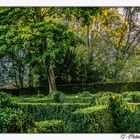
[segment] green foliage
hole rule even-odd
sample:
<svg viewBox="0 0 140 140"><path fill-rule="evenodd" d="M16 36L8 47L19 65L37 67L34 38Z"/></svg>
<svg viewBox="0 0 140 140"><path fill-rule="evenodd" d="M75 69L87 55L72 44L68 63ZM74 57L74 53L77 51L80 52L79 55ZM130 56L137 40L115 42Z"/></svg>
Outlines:
<svg viewBox="0 0 140 140"><path fill-rule="evenodd" d="M110 103L110 97L114 95L120 96L122 96L116 93L110 92L100 92L98 93L92 96L94 96L92 103L95 105L109 105Z"/></svg>
<svg viewBox="0 0 140 140"><path fill-rule="evenodd" d="M0 112L0 132L3 133L27 133L28 131L28 129L30 129L34 127L34 124L30 115L26 115L21 111L10 108L3 108L5 109L1 109Z"/></svg>
<svg viewBox="0 0 140 140"><path fill-rule="evenodd" d="M79 19L82 19L82 23L84 26L87 25L91 24L92 18L94 16L98 14L99 12L100 14L103 9L104 8L92 8L88 7L86 8L82 8L78 7L80 8L62 8L62 10L60 9L62 12L62 14L65 14L67 19L71 19L72 15L74 15L77 19L81 20Z"/></svg>
<svg viewBox="0 0 140 140"><path fill-rule="evenodd" d="M112 109L110 110L112 110L112 114L114 121L114 132L123 133L130 133L134 132L136 133L140 132L139 126L140 122L140 115L137 108L136 104L129 104L125 101L124 100L122 97L116 96L112 96L110 99L111 103L110 105Z"/></svg>
<svg viewBox="0 0 140 140"><path fill-rule="evenodd" d="M53 102L58 103L63 102L65 97L64 98L64 93L59 91L52 91L54 92L50 93L52 97Z"/></svg>
<svg viewBox="0 0 140 140"><path fill-rule="evenodd" d="M87 91L83 91L82 93L79 93L79 96L82 97L92 97L92 94L91 93Z"/></svg>
<svg viewBox="0 0 140 140"><path fill-rule="evenodd" d="M32 114L34 117L34 121L40 121L53 119L62 120L67 120L71 117L71 113L75 111L76 109L85 108L83 107L87 107L90 105L87 103L19 103L20 108L24 113L28 114Z"/></svg>
<svg viewBox="0 0 140 140"><path fill-rule="evenodd" d="M6 93L2 92L0 94L0 132L3 133L24 133L29 131L27 130L31 128L35 126L34 125L32 117L29 115L24 114L23 112L18 109L19 105L13 101L10 95Z"/></svg>
<svg viewBox="0 0 140 140"><path fill-rule="evenodd" d="M17 97L13 99L15 102L24 103L46 103L49 102L47 101L52 102L52 100L47 98L43 98L31 97L25 98Z"/></svg>
<svg viewBox="0 0 140 140"><path fill-rule="evenodd" d="M79 97L79 95L77 95L70 97L71 96L66 96L63 102L66 103L91 103L93 99L93 97Z"/></svg>
<svg viewBox="0 0 140 140"><path fill-rule="evenodd" d="M125 92L122 94L124 98L129 98L130 99L130 103L131 102L139 103L140 101L140 92L136 91L134 92Z"/></svg>
<svg viewBox="0 0 140 140"><path fill-rule="evenodd" d="M18 108L18 106L12 99L10 95L4 92L0 92L0 108L10 107L11 108Z"/></svg>
<svg viewBox="0 0 140 140"><path fill-rule="evenodd" d="M67 94L75 94L83 91L87 91L91 93L105 92L109 92L122 93L126 91L139 91L140 89L139 82L125 82L123 83L120 82L116 83L100 83L84 84L71 84L60 86L62 85L58 86L57 85L58 90L59 90Z"/></svg>
<svg viewBox="0 0 140 140"><path fill-rule="evenodd" d="M62 120L50 120L46 121L42 121L38 122L35 123L37 127L37 132L40 133L64 133L64 124Z"/></svg>
<svg viewBox="0 0 140 140"><path fill-rule="evenodd" d="M46 96L42 94L38 94L37 93L36 98L44 98Z"/></svg>
<svg viewBox="0 0 140 140"><path fill-rule="evenodd" d="M98 133L105 132L103 133L107 132L110 133L108 132L113 132L113 122L111 114L111 109L106 106L105 106L99 105L101 106L87 107L89 108L80 109L76 110L73 114L73 120L71 125L73 126L73 131L71 132L80 133Z"/></svg>

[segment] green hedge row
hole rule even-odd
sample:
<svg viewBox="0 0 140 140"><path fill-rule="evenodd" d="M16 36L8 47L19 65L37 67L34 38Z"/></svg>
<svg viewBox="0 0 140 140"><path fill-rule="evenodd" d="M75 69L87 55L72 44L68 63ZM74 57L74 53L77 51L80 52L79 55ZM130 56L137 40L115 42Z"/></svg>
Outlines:
<svg viewBox="0 0 140 140"><path fill-rule="evenodd" d="M80 109L76 110L73 114L73 119L71 124L73 127L73 131L71 132L80 133L98 133L113 132L113 120L111 114L111 110L107 107L109 106L104 106L100 105L98 106L90 107L82 109Z"/></svg>
<svg viewBox="0 0 140 140"><path fill-rule="evenodd" d="M137 92L125 92L122 94L125 99L126 99L130 102L140 103L140 92L136 91Z"/></svg>
<svg viewBox="0 0 140 140"><path fill-rule="evenodd" d="M45 121L35 122L36 126L36 130L35 128L32 132L43 133L64 133L64 124L62 120L48 120L50 121Z"/></svg>
<svg viewBox="0 0 140 140"><path fill-rule="evenodd" d="M67 94L73 94L84 91L88 91L92 93L95 93L105 91L116 92L120 93L118 92L131 91L140 91L140 82L126 82L124 83L102 83L86 84L71 84L57 85L57 90ZM48 87L35 87L31 88L15 89L0 89L0 91L1 91L14 94L15 95L31 95L40 93L43 94L47 95L49 93L48 91Z"/></svg>
<svg viewBox="0 0 140 140"><path fill-rule="evenodd" d="M123 97L116 96L112 96L110 99L110 106L112 114L114 125L114 132L121 133L139 133L140 131L140 112L139 112L136 104L134 103L129 103L122 98Z"/></svg>
<svg viewBox="0 0 140 140"><path fill-rule="evenodd" d="M49 98L22 98L24 99L20 98L17 98L13 99L17 102L22 103L53 103L54 102L53 99ZM66 97L60 102L63 103L91 103L93 99L93 97L79 97L76 96L72 97Z"/></svg>
<svg viewBox="0 0 140 140"><path fill-rule="evenodd" d="M82 108L87 107L90 105L86 103L19 103L20 109L27 114L30 114L34 116L34 120L37 121L49 120L53 119L62 120L67 120L71 117L71 113L78 109Z"/></svg>
<svg viewBox="0 0 140 140"><path fill-rule="evenodd" d="M29 129L33 129L34 125L34 123L31 116L29 115L27 115L21 111L16 109L10 108L6 108L6 107L2 109L0 109L0 133L27 133Z"/></svg>

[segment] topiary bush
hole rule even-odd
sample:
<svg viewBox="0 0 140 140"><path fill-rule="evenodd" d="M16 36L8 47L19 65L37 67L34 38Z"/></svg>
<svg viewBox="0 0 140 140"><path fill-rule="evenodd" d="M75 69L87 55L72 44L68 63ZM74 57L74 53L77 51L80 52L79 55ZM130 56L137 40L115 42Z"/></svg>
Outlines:
<svg viewBox="0 0 140 140"><path fill-rule="evenodd" d="M37 127L38 128L34 131L36 132L41 133L64 133L64 124L62 120L50 120L46 121L42 121L38 122L35 123Z"/></svg>
<svg viewBox="0 0 140 140"><path fill-rule="evenodd" d="M98 106L90 107L82 109L80 109L76 110L73 114L73 117L71 121L72 122L71 124L73 129L72 132L77 133L98 133L105 132L103 133L107 132L110 133L108 132L113 132L113 120L111 115L111 111L109 107L108 106L104 106L100 105Z"/></svg>
<svg viewBox="0 0 140 140"><path fill-rule="evenodd" d="M64 93L59 91L53 91L51 94L50 92L53 102L58 103L60 103L64 101Z"/></svg>
<svg viewBox="0 0 140 140"><path fill-rule="evenodd" d="M90 92L86 91L82 91L84 92L79 93L79 97L92 97L93 96Z"/></svg>
<svg viewBox="0 0 140 140"><path fill-rule="evenodd" d="M0 133L24 133L28 132L28 130L33 128L35 126L33 122L32 117L28 115L26 115L21 111L15 109L9 108L3 108L5 109L1 109L0 112Z"/></svg>
<svg viewBox="0 0 140 140"><path fill-rule="evenodd" d="M45 98L45 95L41 94L38 94L34 97L39 98Z"/></svg>

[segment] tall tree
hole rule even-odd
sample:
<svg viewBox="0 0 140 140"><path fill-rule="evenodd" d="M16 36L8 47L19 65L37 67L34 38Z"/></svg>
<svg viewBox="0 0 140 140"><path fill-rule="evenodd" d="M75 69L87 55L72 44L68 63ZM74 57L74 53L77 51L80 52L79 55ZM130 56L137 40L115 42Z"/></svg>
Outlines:
<svg viewBox="0 0 140 140"><path fill-rule="evenodd" d="M64 25L58 22L52 21L49 19L50 17L47 12L48 12L48 8L5 8L0 11L1 15L1 28L3 28L2 32L1 30L2 35L1 42L1 52L3 52L7 49L15 50L16 51L20 49L20 48L24 48L26 53L30 51L33 55L33 60L38 64L40 63L45 66L46 69L43 71L46 71L49 85L49 91L51 92L55 90L56 90L55 78L54 69L56 61L63 61L61 55L66 52L67 48L71 46L73 47L79 45L80 39L73 33L69 30L67 25Z"/></svg>

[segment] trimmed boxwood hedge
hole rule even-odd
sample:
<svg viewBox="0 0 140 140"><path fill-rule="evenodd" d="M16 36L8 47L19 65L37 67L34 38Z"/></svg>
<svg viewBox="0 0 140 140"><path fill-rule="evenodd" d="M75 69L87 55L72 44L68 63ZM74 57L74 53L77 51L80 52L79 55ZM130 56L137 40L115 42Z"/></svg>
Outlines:
<svg viewBox="0 0 140 140"><path fill-rule="evenodd" d="M97 133L106 132L110 133L108 132L113 132L113 120L111 114L111 110L107 107L109 106L104 106L100 105L98 106L90 107L82 109L80 109L76 110L73 114L73 119L70 121L72 122L71 124L73 129L72 132L77 133Z"/></svg>
<svg viewBox="0 0 140 140"><path fill-rule="evenodd" d="M54 102L53 99L49 98L34 98L36 97L28 98L16 98L18 97L14 98L14 101L21 103L53 103ZM74 96L70 97L68 97L66 96L63 100L63 101L60 102L62 103L91 103L91 102L93 98L94 97L77 97L77 95Z"/></svg>
<svg viewBox="0 0 140 140"><path fill-rule="evenodd" d="M92 101L94 105L109 105L110 103L110 97L116 95L117 96L121 96L121 94L110 92L100 92L94 95L93 96L93 101Z"/></svg>
<svg viewBox="0 0 140 140"><path fill-rule="evenodd" d="M2 108L4 109L0 109L0 133L27 133L29 129L33 129L34 127L34 123L31 116L29 115L24 114L22 111L16 109L8 108Z"/></svg>
<svg viewBox="0 0 140 140"><path fill-rule="evenodd" d="M64 124L62 120L48 120L50 121L45 121L35 122L36 126L36 130L35 128L34 132L41 133L64 133Z"/></svg>
<svg viewBox="0 0 140 140"><path fill-rule="evenodd" d="M110 106L113 118L114 126L114 132L121 133L139 133L140 131L140 113L137 108L137 105L134 103L129 103L122 98L123 97L116 96L112 96L110 99Z"/></svg>
<svg viewBox="0 0 140 140"><path fill-rule="evenodd" d="M140 91L140 82L127 82L123 83L101 83L85 84L68 84L60 85L56 85L58 90L64 92L62 93L71 94L75 94L79 92L85 91L85 90L90 92L91 93L103 92L107 91L121 93L125 91ZM32 95L36 93L37 95L37 93L41 93L46 95L49 94L49 88L47 87L32 87L34 88L30 88L14 89L0 89L0 91L1 91L13 94L14 95L30 95L28 94Z"/></svg>
<svg viewBox="0 0 140 140"><path fill-rule="evenodd" d="M134 92L125 92L121 95L126 99L128 99L129 103L130 102L140 103L140 92L136 91Z"/></svg>
<svg viewBox="0 0 140 140"><path fill-rule="evenodd" d="M63 120L67 120L71 117L71 113L75 111L77 109L88 107L91 104L85 103L19 103L19 106L21 110L27 114L30 114L34 116L34 120L37 121L49 120L54 119Z"/></svg>

